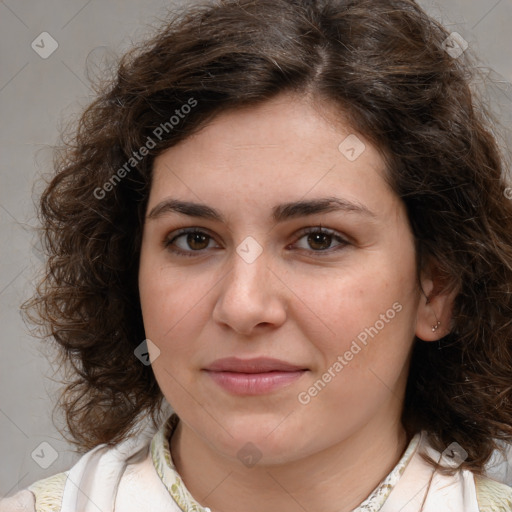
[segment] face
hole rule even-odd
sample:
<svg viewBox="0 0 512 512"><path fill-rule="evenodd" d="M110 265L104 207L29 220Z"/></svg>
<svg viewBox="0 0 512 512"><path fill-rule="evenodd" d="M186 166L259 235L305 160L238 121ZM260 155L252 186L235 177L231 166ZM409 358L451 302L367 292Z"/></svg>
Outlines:
<svg viewBox="0 0 512 512"><path fill-rule="evenodd" d="M260 106L223 113L197 133L156 158L143 235L139 277L140 296L146 335L151 341L152 368L163 394L181 419L189 435L222 456L234 459L250 441L268 463L283 463L312 455L356 436L370 435L399 422L408 369L408 360L418 322L420 298L413 238L404 206L385 181L385 163L378 151L361 134L356 136L331 108L285 94Z"/></svg>

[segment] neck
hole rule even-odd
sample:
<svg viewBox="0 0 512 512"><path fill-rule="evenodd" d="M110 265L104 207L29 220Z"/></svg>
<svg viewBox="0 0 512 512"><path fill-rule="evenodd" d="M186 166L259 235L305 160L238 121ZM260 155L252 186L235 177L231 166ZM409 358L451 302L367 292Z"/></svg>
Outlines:
<svg viewBox="0 0 512 512"><path fill-rule="evenodd" d="M364 501L395 466L403 454L409 441L400 422L384 427L376 422L366 425L349 437L328 449L305 458L285 464L245 468L238 462L222 457L185 425L181 420L170 442L173 461L186 486L197 501L213 511L232 512L259 512L273 510L284 512L303 512L307 510L321 510L325 512L350 512Z"/></svg>

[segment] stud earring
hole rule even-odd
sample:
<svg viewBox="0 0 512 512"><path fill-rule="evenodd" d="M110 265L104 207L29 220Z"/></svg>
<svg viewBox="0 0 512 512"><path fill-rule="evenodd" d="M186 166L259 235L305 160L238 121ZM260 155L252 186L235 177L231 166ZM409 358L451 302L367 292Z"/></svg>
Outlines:
<svg viewBox="0 0 512 512"><path fill-rule="evenodd" d="M441 322L439 321L437 321L437 324L432 326L432 332L434 332L438 329L441 324Z"/></svg>

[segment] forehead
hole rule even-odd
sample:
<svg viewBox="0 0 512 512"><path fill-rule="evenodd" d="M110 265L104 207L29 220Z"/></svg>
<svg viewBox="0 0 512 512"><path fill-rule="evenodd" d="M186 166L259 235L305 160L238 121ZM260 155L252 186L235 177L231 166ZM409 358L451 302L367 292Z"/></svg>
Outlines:
<svg viewBox="0 0 512 512"><path fill-rule="evenodd" d="M329 105L320 105L292 95L283 95L260 105L221 113L199 131L155 158L150 207L170 194L199 201L223 201L226 207L237 202L237 198L244 200L247 208L256 203L276 204L303 198L342 194L346 198L360 203L366 201L377 203L382 200L382 195L389 194L388 201L394 195L385 181L385 163L380 153L361 135L356 133L344 122L342 114Z"/></svg>

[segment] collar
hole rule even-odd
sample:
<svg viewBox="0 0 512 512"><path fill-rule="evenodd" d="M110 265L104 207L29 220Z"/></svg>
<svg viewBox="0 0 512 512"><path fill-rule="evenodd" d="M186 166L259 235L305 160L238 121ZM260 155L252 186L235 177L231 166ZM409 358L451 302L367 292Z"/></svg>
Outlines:
<svg viewBox="0 0 512 512"><path fill-rule="evenodd" d="M170 450L169 441L179 422L179 418L176 414L172 414L156 433L151 442L151 454L154 467L162 482L177 505L184 512L211 512L209 508L201 505L194 499L179 475L173 462ZM352 512L378 512L400 479L405 469L418 447L421 436L418 432L412 439L399 461L393 469L373 491L367 499Z"/></svg>

